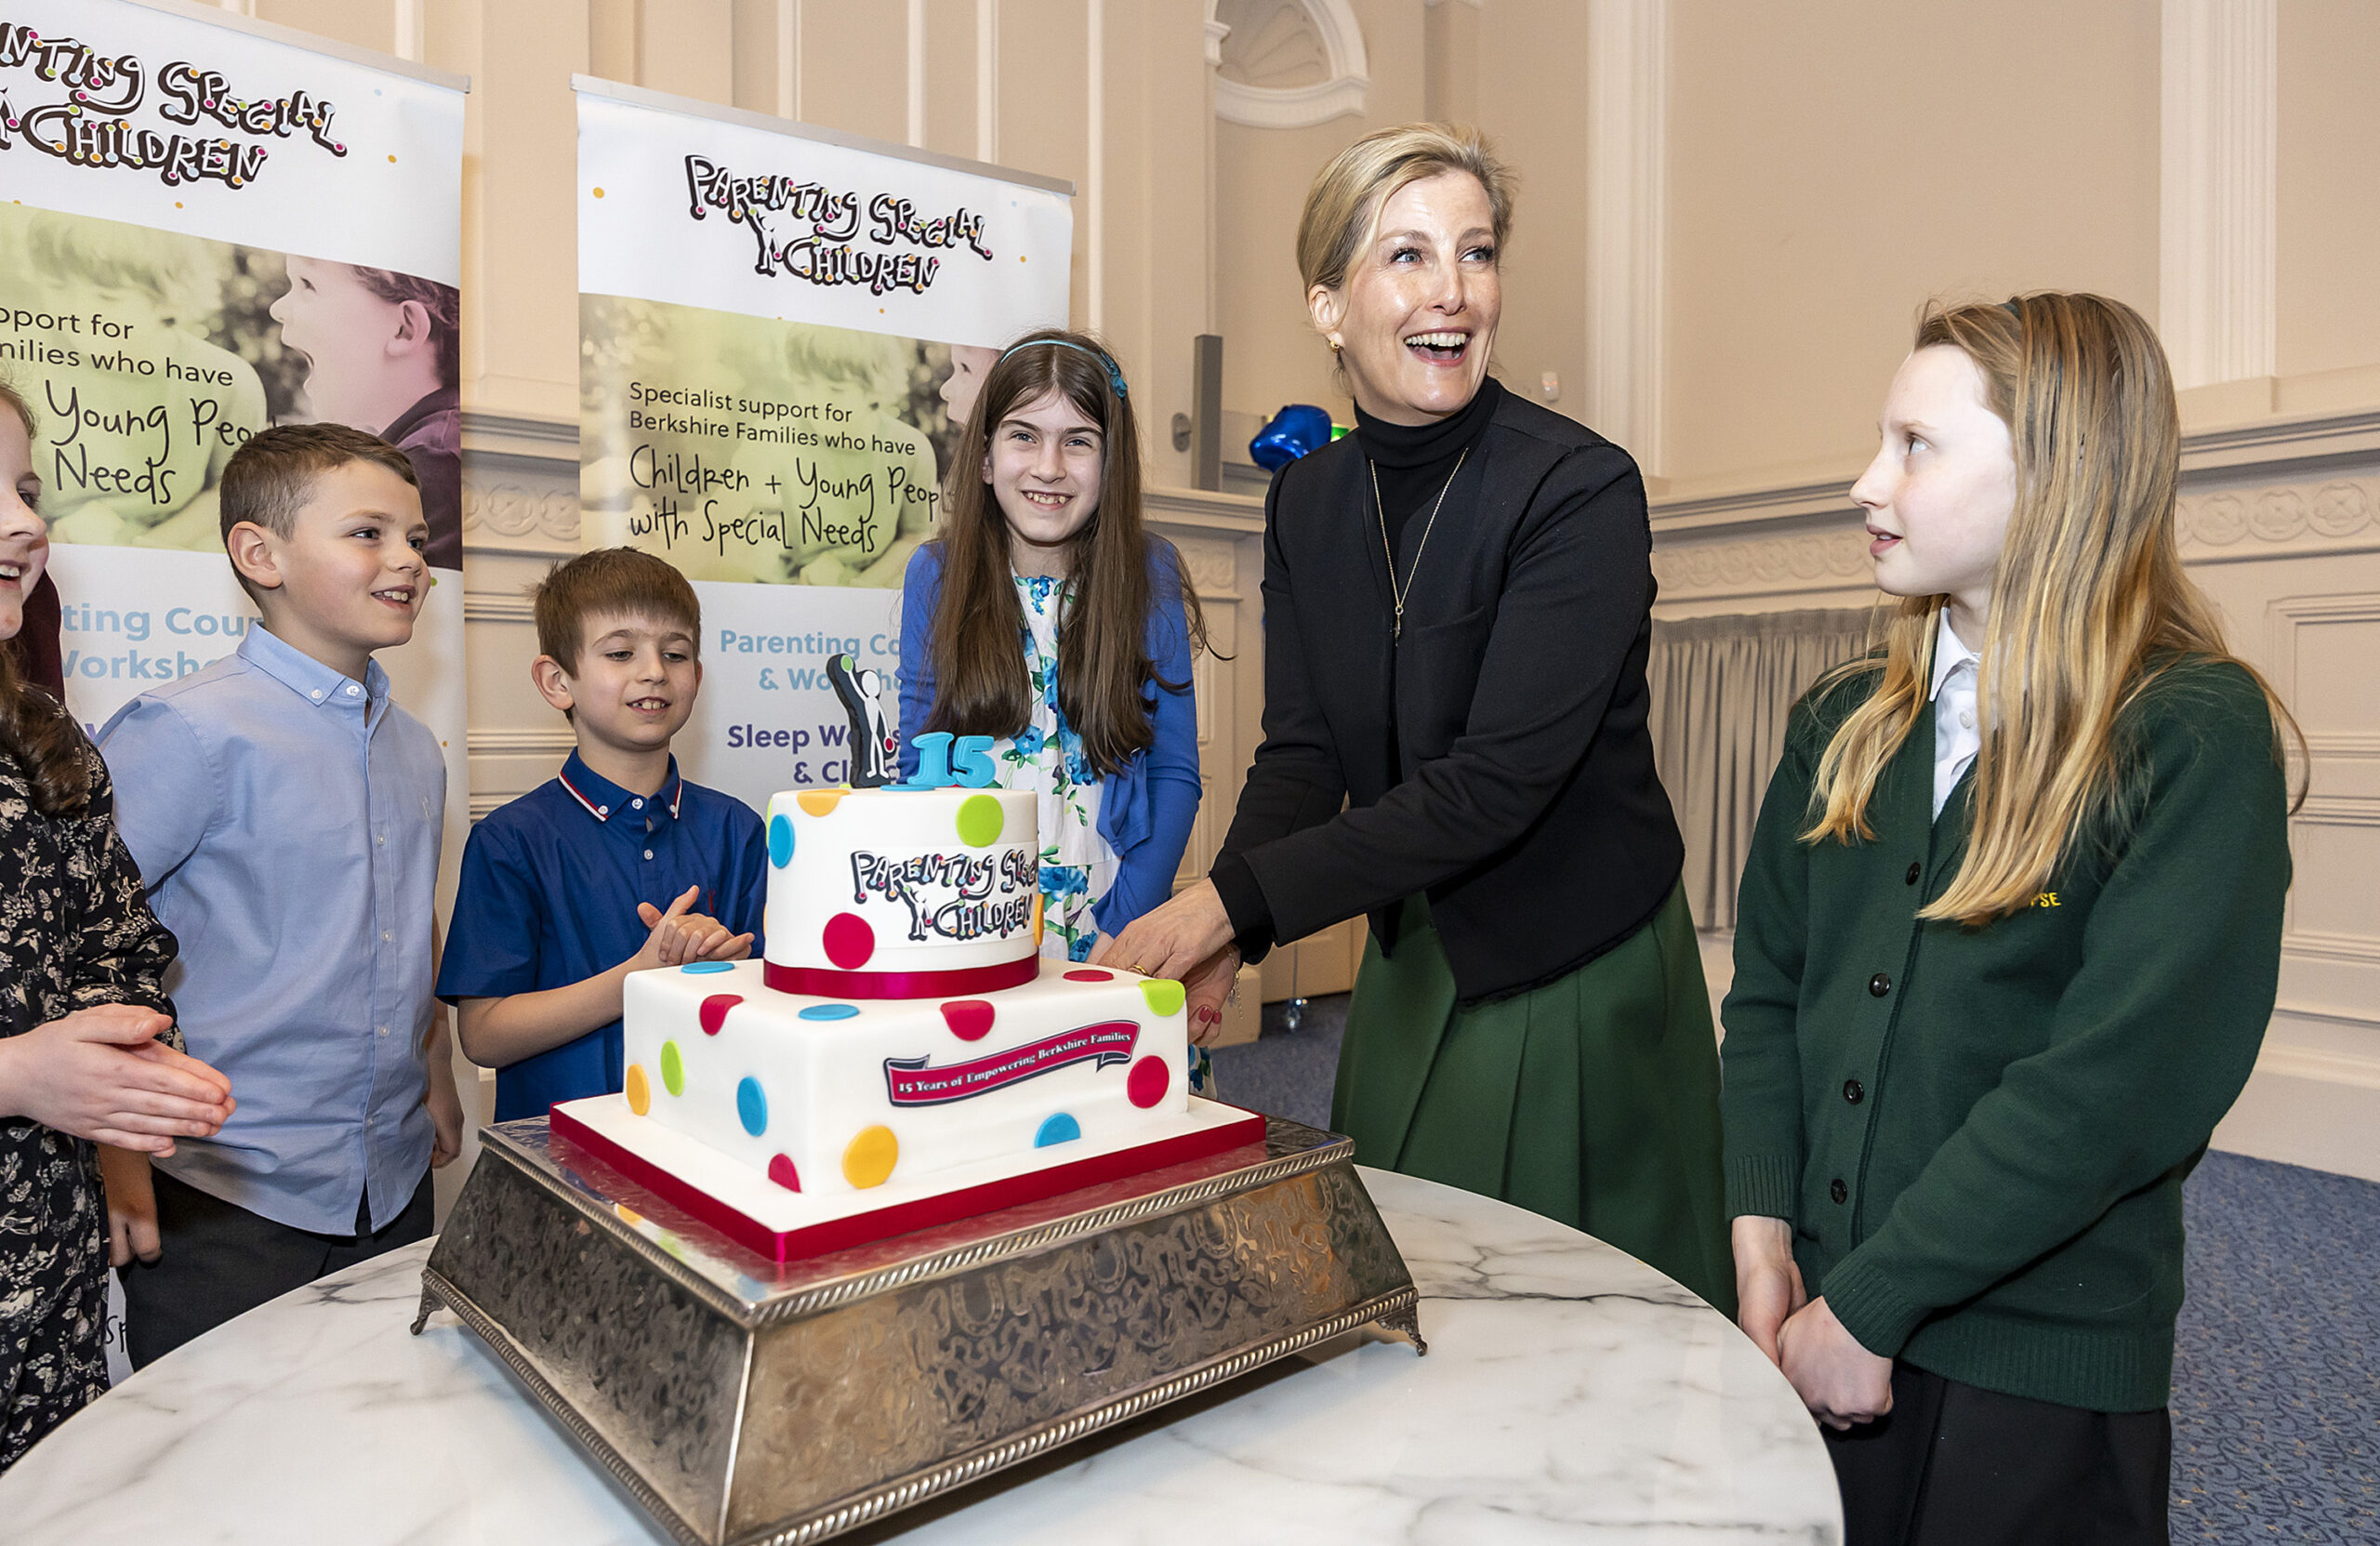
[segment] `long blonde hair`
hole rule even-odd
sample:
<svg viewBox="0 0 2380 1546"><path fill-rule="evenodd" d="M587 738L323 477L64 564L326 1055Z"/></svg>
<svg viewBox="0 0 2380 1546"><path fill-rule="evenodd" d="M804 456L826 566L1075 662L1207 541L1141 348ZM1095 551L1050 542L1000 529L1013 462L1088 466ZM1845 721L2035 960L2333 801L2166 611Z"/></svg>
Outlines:
<svg viewBox="0 0 2380 1546"><path fill-rule="evenodd" d="M2129 306L2093 294L2036 293L1998 304L1930 305L1921 318L1913 348L1957 348L1978 365L1988 406L2011 427L2017 496L1994 574L1977 688L1983 736L1974 768L1972 839L1952 884L1916 916L1977 926L2030 905L2086 829L2123 818L2130 762L2118 720L2151 681L2186 655L2231 661L2255 676L2272 712L2276 750L2303 737L2270 685L2227 650L2218 610L2182 570L2174 532L2181 433L2171 372L2152 328ZM1818 763L1805 841L1873 839L1866 811L1881 775L1925 709L1938 615L1947 596L1904 597L1881 620L1882 650L1831 675L1821 688L1862 673L1880 675L1872 692L1836 731Z"/></svg>

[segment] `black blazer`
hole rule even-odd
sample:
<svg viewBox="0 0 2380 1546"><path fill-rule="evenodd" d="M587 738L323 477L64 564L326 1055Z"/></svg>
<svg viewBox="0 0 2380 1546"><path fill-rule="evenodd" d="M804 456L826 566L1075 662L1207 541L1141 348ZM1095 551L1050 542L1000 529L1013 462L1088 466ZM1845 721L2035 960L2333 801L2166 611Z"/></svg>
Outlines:
<svg viewBox="0 0 2380 1546"><path fill-rule="evenodd" d="M1265 730L1222 852L1239 855L1263 891L1276 939L1292 939L1367 911L1384 949L1394 950L1396 902L1425 891L1462 1000L1507 996L1567 974L1630 935L1664 904L1682 871L1683 843L1653 761L1646 672L1654 590L1646 494L1632 457L1577 423L1508 392L1450 489L1409 587L1402 639L1392 647L1392 595L1365 456L1352 434L1280 469L1268 493L1264 577ZM1404 529L1397 573L1410 569L1429 522L1418 511Z"/></svg>

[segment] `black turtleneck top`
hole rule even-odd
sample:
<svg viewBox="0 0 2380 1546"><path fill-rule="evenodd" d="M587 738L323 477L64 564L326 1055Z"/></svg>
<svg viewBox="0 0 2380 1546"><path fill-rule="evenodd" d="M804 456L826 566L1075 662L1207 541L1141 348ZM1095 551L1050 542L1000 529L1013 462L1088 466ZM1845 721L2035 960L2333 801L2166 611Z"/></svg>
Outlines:
<svg viewBox="0 0 2380 1546"><path fill-rule="evenodd" d="M1428 510L1447 487L1463 454L1475 446L1484 436L1504 390L1490 377L1463 408L1445 417L1421 426L1400 425L1372 416L1357 404L1355 436L1378 482L1379 516L1384 522L1389 552L1400 553L1405 524L1419 511L1426 521Z"/></svg>

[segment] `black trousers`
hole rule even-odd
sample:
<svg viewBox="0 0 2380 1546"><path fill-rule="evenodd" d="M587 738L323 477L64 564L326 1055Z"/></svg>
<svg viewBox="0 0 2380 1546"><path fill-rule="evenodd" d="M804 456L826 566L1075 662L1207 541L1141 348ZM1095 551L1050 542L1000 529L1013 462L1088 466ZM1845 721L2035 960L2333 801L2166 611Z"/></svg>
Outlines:
<svg viewBox="0 0 2380 1546"><path fill-rule="evenodd" d="M1894 1407L1887 1416L1846 1432L1824 1432L1844 1500L1847 1546L2167 1546L2171 1433L2168 1411L2107 1414L1982 1390L1897 1362L1892 1379Z"/></svg>
<svg viewBox="0 0 2380 1546"><path fill-rule="evenodd" d="M211 1329L282 1294L387 1251L429 1237L433 1222L433 1188L427 1169L404 1209L384 1228L373 1233L361 1207L354 1235L316 1234L279 1223L193 1188L159 1170L153 1172L162 1255L155 1263L134 1262L119 1270L125 1293L128 1356L136 1370Z"/></svg>

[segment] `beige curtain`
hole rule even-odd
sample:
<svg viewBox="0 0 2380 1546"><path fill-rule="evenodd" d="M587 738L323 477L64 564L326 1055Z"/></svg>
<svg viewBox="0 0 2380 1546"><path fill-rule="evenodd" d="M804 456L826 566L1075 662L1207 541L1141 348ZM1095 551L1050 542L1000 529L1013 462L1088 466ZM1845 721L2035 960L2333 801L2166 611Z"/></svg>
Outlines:
<svg viewBox="0 0 2380 1546"><path fill-rule="evenodd" d="M1737 888L1763 795L1780 755L1790 708L1821 672L1866 649L1871 613L1863 608L1707 616L1673 622L1655 620L1648 668L1651 706L1649 720L1659 769L1684 834L1686 852L1683 884L1698 927L1732 929L1736 920Z"/></svg>

